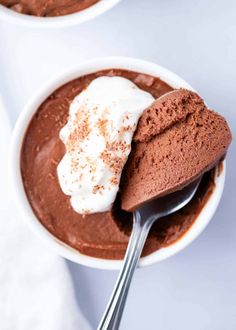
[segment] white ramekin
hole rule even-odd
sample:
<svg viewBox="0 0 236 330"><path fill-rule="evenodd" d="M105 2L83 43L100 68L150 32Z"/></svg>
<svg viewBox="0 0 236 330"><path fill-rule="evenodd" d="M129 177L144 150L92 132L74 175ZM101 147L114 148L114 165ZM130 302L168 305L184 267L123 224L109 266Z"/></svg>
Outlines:
<svg viewBox="0 0 236 330"><path fill-rule="evenodd" d="M0 5L0 19L4 20L11 23L15 23L22 26L26 26L44 28L63 28L65 27L79 24L89 20L107 11L117 4L121 0L100 0L99 2L81 11L75 13L62 16L54 17L39 17L18 13L10 9L9 9L2 5Z"/></svg>
<svg viewBox="0 0 236 330"><path fill-rule="evenodd" d="M57 239L42 225L34 214L31 208L25 193L22 180L20 166L20 158L22 142L29 123L32 117L40 105L53 91L67 82L84 75L104 69L115 68L132 70L153 75L159 77L174 88L183 88L192 89L192 87L182 79L175 74L164 68L156 64L137 59L120 57L109 57L107 58L101 58L88 61L68 70L43 86L30 100L23 110L18 120L13 133L11 148L10 159L11 178L14 197L22 214L22 216L30 226L34 232L42 238L45 242L62 256L77 263L96 268L105 269L119 269L122 261L116 260L109 260L91 257L82 254ZM213 192L205 206L194 223L184 236L175 243L167 247L161 249L141 259L140 266L146 266L151 265L174 255L190 244L203 230L207 225L211 219L219 203L223 190L225 180L226 166L224 161L222 172L215 177L216 186Z"/></svg>

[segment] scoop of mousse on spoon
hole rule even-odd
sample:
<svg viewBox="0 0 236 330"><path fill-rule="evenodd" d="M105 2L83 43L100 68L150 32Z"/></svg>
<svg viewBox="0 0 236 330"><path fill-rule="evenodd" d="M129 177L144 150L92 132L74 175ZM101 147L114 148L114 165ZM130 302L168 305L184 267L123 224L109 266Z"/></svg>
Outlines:
<svg viewBox="0 0 236 330"><path fill-rule="evenodd" d="M120 188L122 209L133 213L133 227L123 264L111 298L98 328L100 330L111 329L118 329L121 319L132 277L142 252L148 234L154 222L181 209L191 201L197 190L203 174L215 166L218 162L224 156L231 141L231 134L226 122L221 116L207 108L201 98L193 92L185 90L177 90L164 95L156 100L142 115L133 138L133 144L131 152L122 174Z"/></svg>

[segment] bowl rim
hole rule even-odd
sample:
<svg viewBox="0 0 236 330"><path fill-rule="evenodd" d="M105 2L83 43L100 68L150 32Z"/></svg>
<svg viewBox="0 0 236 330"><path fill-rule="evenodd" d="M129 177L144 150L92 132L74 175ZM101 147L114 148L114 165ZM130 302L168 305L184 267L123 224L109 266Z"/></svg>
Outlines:
<svg viewBox="0 0 236 330"><path fill-rule="evenodd" d="M18 24L24 26L36 27L43 28L63 28L83 23L96 17L104 13L120 2L122 0L100 0L100 1L85 9L71 14L61 16L53 17L40 17L18 13L0 4L0 18L14 24Z"/></svg>
<svg viewBox="0 0 236 330"><path fill-rule="evenodd" d="M10 152L10 175L12 191L15 201L23 217L33 231L45 241L45 243L63 257L77 263L94 268L112 270L120 269L123 260L114 260L91 257L83 254L61 241L51 234L39 221L31 208L24 189L20 166L20 160L21 148L27 127L32 117L42 102L55 90L67 82L84 75L104 69L110 69L115 68L133 70L142 73L151 74L159 77L165 82L176 88L184 87L193 90L191 86L181 78L172 72L157 64L134 58L126 57L105 57L87 61L66 70L43 85L31 98L25 106L18 119L13 131ZM226 169L226 162L224 161L223 166L223 170L215 176L215 189L195 221L186 233L176 242L168 246L154 252L147 256L141 258L139 267L143 267L151 265L166 259L174 255L182 250L195 240L205 228L212 218L220 201L223 191L225 181Z"/></svg>

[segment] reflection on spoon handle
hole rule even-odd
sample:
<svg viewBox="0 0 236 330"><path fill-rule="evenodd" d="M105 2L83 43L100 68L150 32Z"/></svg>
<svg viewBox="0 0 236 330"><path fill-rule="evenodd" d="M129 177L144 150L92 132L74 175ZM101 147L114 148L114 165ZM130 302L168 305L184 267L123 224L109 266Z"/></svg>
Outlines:
<svg viewBox="0 0 236 330"><path fill-rule="evenodd" d="M118 329L121 319L126 300L130 285L133 274L139 260L144 245L151 226L151 222L142 223L139 213L135 212L133 220L133 228L124 260L123 266L121 270L116 284L111 298L101 321L98 327L98 330L114 330Z"/></svg>

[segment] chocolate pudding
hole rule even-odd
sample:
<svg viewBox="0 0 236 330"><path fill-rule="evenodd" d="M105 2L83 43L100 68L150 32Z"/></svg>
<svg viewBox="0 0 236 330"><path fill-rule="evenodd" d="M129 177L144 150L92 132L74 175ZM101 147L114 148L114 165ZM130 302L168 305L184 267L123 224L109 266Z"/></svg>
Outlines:
<svg viewBox="0 0 236 330"><path fill-rule="evenodd" d="M35 214L39 220L55 237L84 254L96 257L111 259L119 259L123 258L129 238L132 222L131 214L120 209L120 200L123 194L118 194L112 210L107 212L82 215L74 211L70 203L70 198L62 192L57 175L57 166L65 154L65 146L59 138L59 132L67 123L69 108L72 100L96 78L102 76L122 76L133 82L140 88L150 93L155 99L168 92L172 91L171 87L156 77L124 70L112 69L90 74L71 81L58 89L45 100L33 116L26 133L22 148L21 159L21 169L25 189L28 199ZM192 225L207 201L214 188L214 178L215 168L204 174L199 188L194 198L187 206L177 213L156 222L151 231L143 251L143 255L147 255L163 247L171 244L183 236ZM138 139L146 139L146 133L139 137L139 125L134 138L134 144L139 143ZM121 182L124 182L127 165L122 172ZM131 157L134 153L132 145ZM159 130L156 124L154 129ZM141 116L140 125L143 121ZM149 127L151 133L153 128Z"/></svg>
<svg viewBox="0 0 236 330"><path fill-rule="evenodd" d="M199 178L204 173L214 167L225 154L231 141L231 132L224 118L215 112L208 109L201 98L195 93L188 90L180 89L167 94L154 101L152 105L145 110L140 119L133 140L132 150L123 172L123 183L121 182L122 209L129 211L133 211L146 202L176 191L182 189L192 182Z"/></svg>
<svg viewBox="0 0 236 330"><path fill-rule="evenodd" d="M78 12L83 10L93 5L100 0L0 0L0 4L19 13L35 16L44 17L49 17L62 16Z"/></svg>

